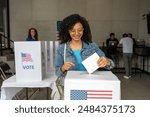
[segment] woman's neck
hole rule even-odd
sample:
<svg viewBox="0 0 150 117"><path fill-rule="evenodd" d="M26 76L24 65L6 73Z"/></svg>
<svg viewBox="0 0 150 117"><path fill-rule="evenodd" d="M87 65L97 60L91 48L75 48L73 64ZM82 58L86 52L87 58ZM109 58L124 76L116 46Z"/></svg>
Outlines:
<svg viewBox="0 0 150 117"><path fill-rule="evenodd" d="M35 39L35 37L33 36L30 37L33 39Z"/></svg>
<svg viewBox="0 0 150 117"><path fill-rule="evenodd" d="M70 41L70 48L73 50L81 50L82 48L82 41L81 40L79 41Z"/></svg>

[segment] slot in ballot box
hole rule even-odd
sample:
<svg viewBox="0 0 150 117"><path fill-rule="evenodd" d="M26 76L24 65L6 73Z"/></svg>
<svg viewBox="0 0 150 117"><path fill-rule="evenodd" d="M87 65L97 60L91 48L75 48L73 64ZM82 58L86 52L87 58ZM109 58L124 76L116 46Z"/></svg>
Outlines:
<svg viewBox="0 0 150 117"><path fill-rule="evenodd" d="M15 51L15 56L16 78L16 82L31 82L31 83L35 81L41 81L43 77L44 77L46 73L45 56L44 46L45 46L44 42L36 41L29 41L31 42L25 41L21 41L23 42L16 42L14 43Z"/></svg>
<svg viewBox="0 0 150 117"><path fill-rule="evenodd" d="M89 74L85 71L68 71L64 82L64 99L67 100L81 100L98 99L107 99L105 100L109 99L118 100L120 99L120 80L110 71L97 71L92 74Z"/></svg>

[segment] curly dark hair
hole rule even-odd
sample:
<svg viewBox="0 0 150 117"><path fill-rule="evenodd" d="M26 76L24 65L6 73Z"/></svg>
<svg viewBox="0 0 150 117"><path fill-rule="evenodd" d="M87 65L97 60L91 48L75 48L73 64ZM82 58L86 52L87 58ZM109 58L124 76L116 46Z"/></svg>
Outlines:
<svg viewBox="0 0 150 117"><path fill-rule="evenodd" d="M86 43L92 43L92 37L90 27L87 20L83 17L78 14L73 14L69 16L65 18L64 18L60 25L59 35L60 43L66 43L67 41L71 41L71 36L70 38L69 30L73 28L73 26L77 23L81 23L84 29L83 35L81 39L83 41Z"/></svg>
<svg viewBox="0 0 150 117"><path fill-rule="evenodd" d="M110 37L113 36L115 36L115 33L110 33Z"/></svg>
<svg viewBox="0 0 150 117"><path fill-rule="evenodd" d="M31 27L28 31L28 38L29 38L33 37L31 35L31 30L34 30L35 32L35 36L34 36L37 41L38 41L38 33L36 29L32 27L32 29Z"/></svg>

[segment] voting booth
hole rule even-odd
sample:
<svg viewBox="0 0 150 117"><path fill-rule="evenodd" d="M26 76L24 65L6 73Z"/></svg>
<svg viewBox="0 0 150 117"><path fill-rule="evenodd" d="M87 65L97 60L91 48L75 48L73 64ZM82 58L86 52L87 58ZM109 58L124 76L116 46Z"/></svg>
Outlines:
<svg viewBox="0 0 150 117"><path fill-rule="evenodd" d="M46 59L46 55L44 50L45 46L44 42L37 41L35 42L36 41L31 42L33 41L27 42L29 41L25 41L21 42L16 42L14 43L15 49L15 57L16 73L16 82L30 82L32 83L34 81L41 81L44 76L45 76L46 72L46 65L45 61Z"/></svg>
<svg viewBox="0 0 150 117"><path fill-rule="evenodd" d="M56 51L59 45L59 42L57 41L44 41L45 46L42 47L46 47L44 49L46 57L46 61L45 59L46 65L46 71L48 72L52 70L54 71L55 65L55 59Z"/></svg>
<svg viewBox="0 0 150 117"><path fill-rule="evenodd" d="M120 80L110 71L97 71L92 74L88 74L87 71L68 71L65 79L64 90L64 99L67 100L85 100L94 99L115 100L119 100L120 98Z"/></svg>

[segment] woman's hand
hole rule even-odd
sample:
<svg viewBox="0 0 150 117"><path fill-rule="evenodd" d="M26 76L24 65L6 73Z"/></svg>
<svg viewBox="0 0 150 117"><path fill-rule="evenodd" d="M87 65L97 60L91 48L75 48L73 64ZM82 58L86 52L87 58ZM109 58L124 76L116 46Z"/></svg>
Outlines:
<svg viewBox="0 0 150 117"><path fill-rule="evenodd" d="M73 66L74 66L76 65L71 62L65 62L63 66L61 68L62 73L63 72L67 71Z"/></svg>
<svg viewBox="0 0 150 117"><path fill-rule="evenodd" d="M105 67L106 66L110 66L111 64L111 63L108 59L104 57L100 57L98 61L97 62L98 66L101 68Z"/></svg>

